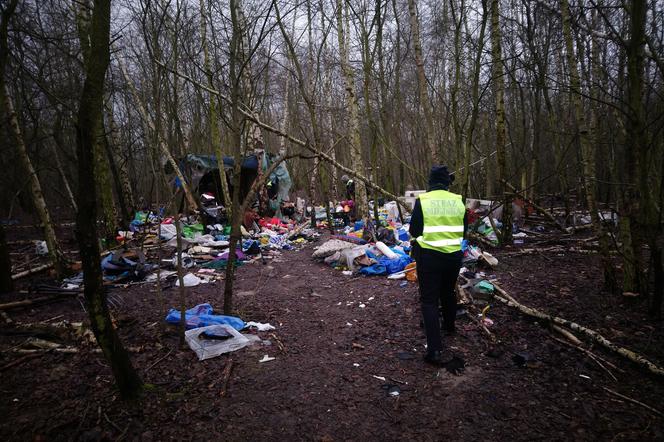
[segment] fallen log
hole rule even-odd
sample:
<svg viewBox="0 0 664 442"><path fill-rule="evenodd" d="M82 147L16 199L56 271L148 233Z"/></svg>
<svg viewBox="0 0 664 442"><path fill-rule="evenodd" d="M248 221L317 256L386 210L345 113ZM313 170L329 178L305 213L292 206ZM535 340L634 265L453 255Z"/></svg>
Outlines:
<svg viewBox="0 0 664 442"><path fill-rule="evenodd" d="M46 296L27 300L10 302L8 303L0 304L0 311L29 306L38 304L46 302L54 301L71 297L76 296L81 293L77 291L73 291L70 293L58 293L53 296Z"/></svg>
<svg viewBox="0 0 664 442"><path fill-rule="evenodd" d="M618 346L597 332L574 322L558 317L549 315L538 310L521 304L493 281L495 291L493 295L495 299L507 305L515 308L522 313L534 318L545 321L550 324L555 324L580 333L607 349L620 355L626 358L656 375L660 376L664 376L664 369L650 361L641 355L623 347ZM497 296L496 292L501 294Z"/></svg>
<svg viewBox="0 0 664 442"><path fill-rule="evenodd" d="M33 274L41 272L48 269L52 267L54 265L51 263L47 264L46 264L24 271L20 272L16 274L12 275L12 280L16 280Z"/></svg>

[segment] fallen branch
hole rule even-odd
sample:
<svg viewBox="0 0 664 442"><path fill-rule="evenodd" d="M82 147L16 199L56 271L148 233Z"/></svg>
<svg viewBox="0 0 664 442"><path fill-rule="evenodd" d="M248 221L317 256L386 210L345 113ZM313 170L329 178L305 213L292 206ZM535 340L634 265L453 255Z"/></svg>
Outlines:
<svg viewBox="0 0 664 442"><path fill-rule="evenodd" d="M53 267L53 263L48 263L50 264L46 264L24 271L20 272L16 274L12 275L12 280L17 280L26 276L41 272L50 268Z"/></svg>
<svg viewBox="0 0 664 442"><path fill-rule="evenodd" d="M68 298L73 296L77 296L81 293L77 291L74 291L70 293L59 293L53 296L46 296L32 299L28 300L18 301L0 304L0 311L34 305L41 303L63 299Z"/></svg>
<svg viewBox="0 0 664 442"><path fill-rule="evenodd" d="M601 360L607 364L612 366L617 369L614 365L591 352L585 349L579 345L575 345L569 342L559 338L555 336L552 336L553 339L563 344L567 345L580 351L587 355L591 359L601 368L609 374L613 380L617 382L618 380L614 374L606 367L599 361Z"/></svg>
<svg viewBox="0 0 664 442"><path fill-rule="evenodd" d="M580 346L582 343L576 336L569 331L560 327L556 325L552 324L551 326L552 330L560 334L566 338L572 343L576 346Z"/></svg>
<svg viewBox="0 0 664 442"><path fill-rule="evenodd" d="M546 322L550 324L555 324L583 334L587 337L609 350L618 354L645 368L652 373L659 376L664 376L664 369L650 361L641 355L623 347L617 345L607 339L597 332L574 322L558 317L549 315L530 307L521 304L495 283L493 282L496 292L500 293L500 296L495 293L493 295L495 299L518 310L527 315Z"/></svg>
<svg viewBox="0 0 664 442"><path fill-rule="evenodd" d="M610 389L606 387L602 386L604 390L620 398L632 403L640 406L650 411L660 417L664 417L664 414L658 410L644 403L629 397Z"/></svg>
<svg viewBox="0 0 664 442"><path fill-rule="evenodd" d="M523 199L523 200L530 205L539 213L554 224L558 229L562 231L566 231L564 227L545 209L535 203L526 197L523 193L518 191L514 186L505 180L502 182L514 193Z"/></svg>
<svg viewBox="0 0 664 442"><path fill-rule="evenodd" d="M160 358L152 364L147 368L146 368L145 372L149 371L152 368L165 359L171 354L173 350L171 349L166 355Z"/></svg>
<svg viewBox="0 0 664 442"><path fill-rule="evenodd" d="M33 354L28 354L17 359L0 367L0 372L2 372L8 369L18 365L31 359L41 356L44 353L31 353Z"/></svg>
<svg viewBox="0 0 664 442"><path fill-rule="evenodd" d="M457 284L458 292L461 299L470 311L468 316L472 322L473 322L485 333L492 343L495 343L497 340L495 336L486 326L482 321L477 318L478 314L478 310L474 304L474 300L470 294L463 288ZM459 277L467 281L467 279L461 276Z"/></svg>
<svg viewBox="0 0 664 442"><path fill-rule="evenodd" d="M222 388L220 392L220 397L225 397L227 393L227 389L231 374L233 366L233 360L231 357L226 364L222 373L222 380L223 378Z"/></svg>
<svg viewBox="0 0 664 442"><path fill-rule="evenodd" d="M285 348L283 344L280 340L276 335L277 334L272 333L270 336L276 341L279 348L281 352L285 353Z"/></svg>

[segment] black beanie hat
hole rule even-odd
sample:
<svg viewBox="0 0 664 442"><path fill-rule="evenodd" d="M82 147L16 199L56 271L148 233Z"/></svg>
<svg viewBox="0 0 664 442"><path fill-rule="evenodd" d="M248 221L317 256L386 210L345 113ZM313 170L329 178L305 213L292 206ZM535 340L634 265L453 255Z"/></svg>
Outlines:
<svg viewBox="0 0 664 442"><path fill-rule="evenodd" d="M454 175L448 172L447 166L442 166L436 165L431 168L428 183L429 188L438 187L443 187L446 189L453 183L454 179Z"/></svg>

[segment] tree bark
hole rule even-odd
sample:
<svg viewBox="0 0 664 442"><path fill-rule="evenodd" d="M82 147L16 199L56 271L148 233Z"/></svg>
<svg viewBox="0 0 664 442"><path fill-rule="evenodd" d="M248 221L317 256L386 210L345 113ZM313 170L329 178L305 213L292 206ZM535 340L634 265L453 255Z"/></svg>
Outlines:
<svg viewBox="0 0 664 442"><path fill-rule="evenodd" d="M6 239L4 227L0 223L0 293L5 293L13 291L12 269L12 265L9 250Z"/></svg>
<svg viewBox="0 0 664 442"><path fill-rule="evenodd" d="M439 164L441 160L440 151L435 140L435 136L433 119L431 105L428 94L428 85L425 74L424 61L417 10L416 0L408 0L408 7L410 19L411 31L411 37L413 41L416 67L418 89L419 101L424 113L425 121L425 143L427 152L430 153L432 164Z"/></svg>
<svg viewBox="0 0 664 442"><path fill-rule="evenodd" d="M358 117L358 104L355 89L354 73L349 60L349 51L347 37L348 31L349 33L347 7L346 0L336 0L336 14L338 33L338 39L340 51L341 67L345 86L348 111L348 128L350 143L350 149L352 169L359 172L364 170L362 158L362 150ZM364 218L367 214L368 204L365 183L361 182L355 182L355 208L357 218Z"/></svg>
<svg viewBox="0 0 664 442"><path fill-rule="evenodd" d="M492 61L493 89L495 103L496 125L496 143L498 170L497 171L497 180L502 190L503 204L503 208L501 236L500 240L502 244L508 244L512 242L511 196L506 186L507 175L506 152L506 139L507 135L505 115L503 65L501 44L500 13L500 0L492 0L491 15Z"/></svg>
<svg viewBox="0 0 664 442"><path fill-rule="evenodd" d="M126 399L136 398L142 390L142 383L112 323L103 289L98 237L96 223L97 218L94 158L94 147L97 142L102 120L103 108L104 80L110 57L110 0L95 0L90 31L90 53L85 68L86 75L80 100L76 133L79 176L77 227L77 233L84 276L84 292L92 328L98 343L104 355L110 364L121 396Z"/></svg>

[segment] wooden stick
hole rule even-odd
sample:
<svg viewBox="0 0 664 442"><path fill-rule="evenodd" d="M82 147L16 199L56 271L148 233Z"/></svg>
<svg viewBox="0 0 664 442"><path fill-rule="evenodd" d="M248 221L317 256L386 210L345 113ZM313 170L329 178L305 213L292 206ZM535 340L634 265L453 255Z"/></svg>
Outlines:
<svg viewBox="0 0 664 442"><path fill-rule="evenodd" d="M26 354L25 356L20 357L17 359L0 367L0 372L1 372L18 365L28 360L41 356L44 353L34 353L30 354Z"/></svg>
<svg viewBox="0 0 664 442"><path fill-rule="evenodd" d="M225 397L227 393L227 389L231 374L233 366L233 359L229 358L228 362L227 362L222 374L223 381L222 386L222 390L221 388L220 395L221 397Z"/></svg>
<svg viewBox="0 0 664 442"><path fill-rule="evenodd" d="M597 332L574 322L558 317L549 315L530 307L523 305L518 302L494 282L493 283L496 291L500 296L494 292L494 298L503 303L514 308L527 315L544 321L562 326L583 334L589 338L607 349L620 355L645 368L652 373L659 376L664 376L664 369L650 361L643 356L628 349L619 346L610 341Z"/></svg>
<svg viewBox="0 0 664 442"><path fill-rule="evenodd" d="M620 398L637 405L641 406L655 414L660 417L664 417L664 414L658 410L648 405L617 392L606 387L602 386L604 390Z"/></svg>
<svg viewBox="0 0 664 442"><path fill-rule="evenodd" d="M554 331L560 334L566 338L570 341L576 346L580 346L582 343L576 336L569 331L560 327L556 325L552 324L551 326Z"/></svg>
<svg viewBox="0 0 664 442"><path fill-rule="evenodd" d="M285 353L285 348L283 344L280 340L276 335L277 334L272 333L270 336L276 341L280 351Z"/></svg>
<svg viewBox="0 0 664 442"><path fill-rule="evenodd" d="M20 272L16 274L12 275L12 280L16 280L33 274L41 272L50 268L53 267L53 263L48 263L50 264L46 264L24 271Z"/></svg>
<svg viewBox="0 0 664 442"><path fill-rule="evenodd" d="M586 354L590 358L599 366L604 370L617 382L618 380L612 372L599 361L600 357L587 350L580 346L578 346L554 336L552 336L553 339L563 344L567 345L580 351ZM608 361L603 361L608 363L609 365Z"/></svg>
<svg viewBox="0 0 664 442"><path fill-rule="evenodd" d="M81 292L76 291L69 293L65 292L56 294L53 296L46 296L32 299L28 300L18 301L2 304L0 304L0 311L14 308L18 308L33 305L44 302L53 301L63 298L66 298L79 295Z"/></svg>
<svg viewBox="0 0 664 442"><path fill-rule="evenodd" d="M173 350L171 349L166 355L160 358L152 364L147 368L146 368L145 372L149 371L149 370L155 366L160 362L165 359L171 354Z"/></svg>

